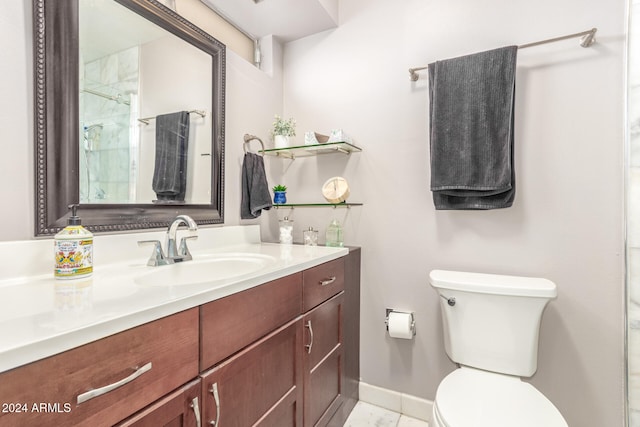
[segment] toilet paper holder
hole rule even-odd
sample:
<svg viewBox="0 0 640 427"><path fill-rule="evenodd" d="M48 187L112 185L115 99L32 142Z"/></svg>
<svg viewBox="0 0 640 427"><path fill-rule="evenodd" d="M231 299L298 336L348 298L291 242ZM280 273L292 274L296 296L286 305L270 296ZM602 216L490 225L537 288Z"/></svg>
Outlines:
<svg viewBox="0 0 640 427"><path fill-rule="evenodd" d="M414 314L413 312L403 311L400 310L387 308L386 311L385 324L387 332L388 334L389 330L389 314L393 312L397 313L408 314L410 315L411 321L411 326L410 326L412 334L414 337L416 334L416 330Z"/></svg>

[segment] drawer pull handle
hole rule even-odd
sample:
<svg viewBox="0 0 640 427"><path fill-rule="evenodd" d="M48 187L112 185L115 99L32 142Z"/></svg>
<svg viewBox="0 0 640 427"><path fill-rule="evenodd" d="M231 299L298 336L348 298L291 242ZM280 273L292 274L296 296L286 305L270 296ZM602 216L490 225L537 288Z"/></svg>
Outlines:
<svg viewBox="0 0 640 427"><path fill-rule="evenodd" d="M306 345L305 344L305 348L307 349L308 354L310 354L311 353L314 339L313 331L311 321L310 319L305 326L306 327L309 329L310 333L310 343Z"/></svg>
<svg viewBox="0 0 640 427"><path fill-rule="evenodd" d="M210 426L219 426L220 414L220 403L217 383L213 383L210 392L212 393L216 406L216 419L209 422Z"/></svg>
<svg viewBox="0 0 640 427"><path fill-rule="evenodd" d="M195 397L190 405L191 408L193 409L196 421L196 427L201 427L201 422L200 411L198 403L198 397Z"/></svg>
<svg viewBox="0 0 640 427"><path fill-rule="evenodd" d="M152 367L152 362L150 362L141 367L136 367L134 372L127 377L121 380L109 385L83 393L77 396L77 404L80 404L89 400L107 393L125 385L131 382L146 372L150 371Z"/></svg>
<svg viewBox="0 0 640 427"><path fill-rule="evenodd" d="M331 284L335 282L337 278L336 276L331 276L330 278L323 280L322 280L319 282L321 286L326 286Z"/></svg>

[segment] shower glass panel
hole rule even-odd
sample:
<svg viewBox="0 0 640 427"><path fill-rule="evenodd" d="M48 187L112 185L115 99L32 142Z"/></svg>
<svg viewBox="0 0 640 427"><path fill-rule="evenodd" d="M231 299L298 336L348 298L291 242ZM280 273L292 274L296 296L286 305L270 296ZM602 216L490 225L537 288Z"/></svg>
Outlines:
<svg viewBox="0 0 640 427"><path fill-rule="evenodd" d="M627 207L627 306L627 345L628 423L629 427L640 427L640 0L631 0L629 11L628 56L628 136L629 145L628 150Z"/></svg>

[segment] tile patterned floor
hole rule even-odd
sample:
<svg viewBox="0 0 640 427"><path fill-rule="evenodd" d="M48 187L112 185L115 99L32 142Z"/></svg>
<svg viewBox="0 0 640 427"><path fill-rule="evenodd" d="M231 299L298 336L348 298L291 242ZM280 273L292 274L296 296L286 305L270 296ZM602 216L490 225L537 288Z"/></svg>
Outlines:
<svg viewBox="0 0 640 427"><path fill-rule="evenodd" d="M343 427L428 427L428 423L424 421L405 416L389 410L360 401L359 400Z"/></svg>

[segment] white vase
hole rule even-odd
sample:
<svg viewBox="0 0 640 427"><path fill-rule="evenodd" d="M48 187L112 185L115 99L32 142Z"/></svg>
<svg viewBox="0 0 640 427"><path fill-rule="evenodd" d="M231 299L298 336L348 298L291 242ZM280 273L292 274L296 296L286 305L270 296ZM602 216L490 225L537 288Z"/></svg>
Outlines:
<svg viewBox="0 0 640 427"><path fill-rule="evenodd" d="M280 135L275 135L274 138L274 144L275 148L284 148L289 146L289 138L288 136Z"/></svg>

